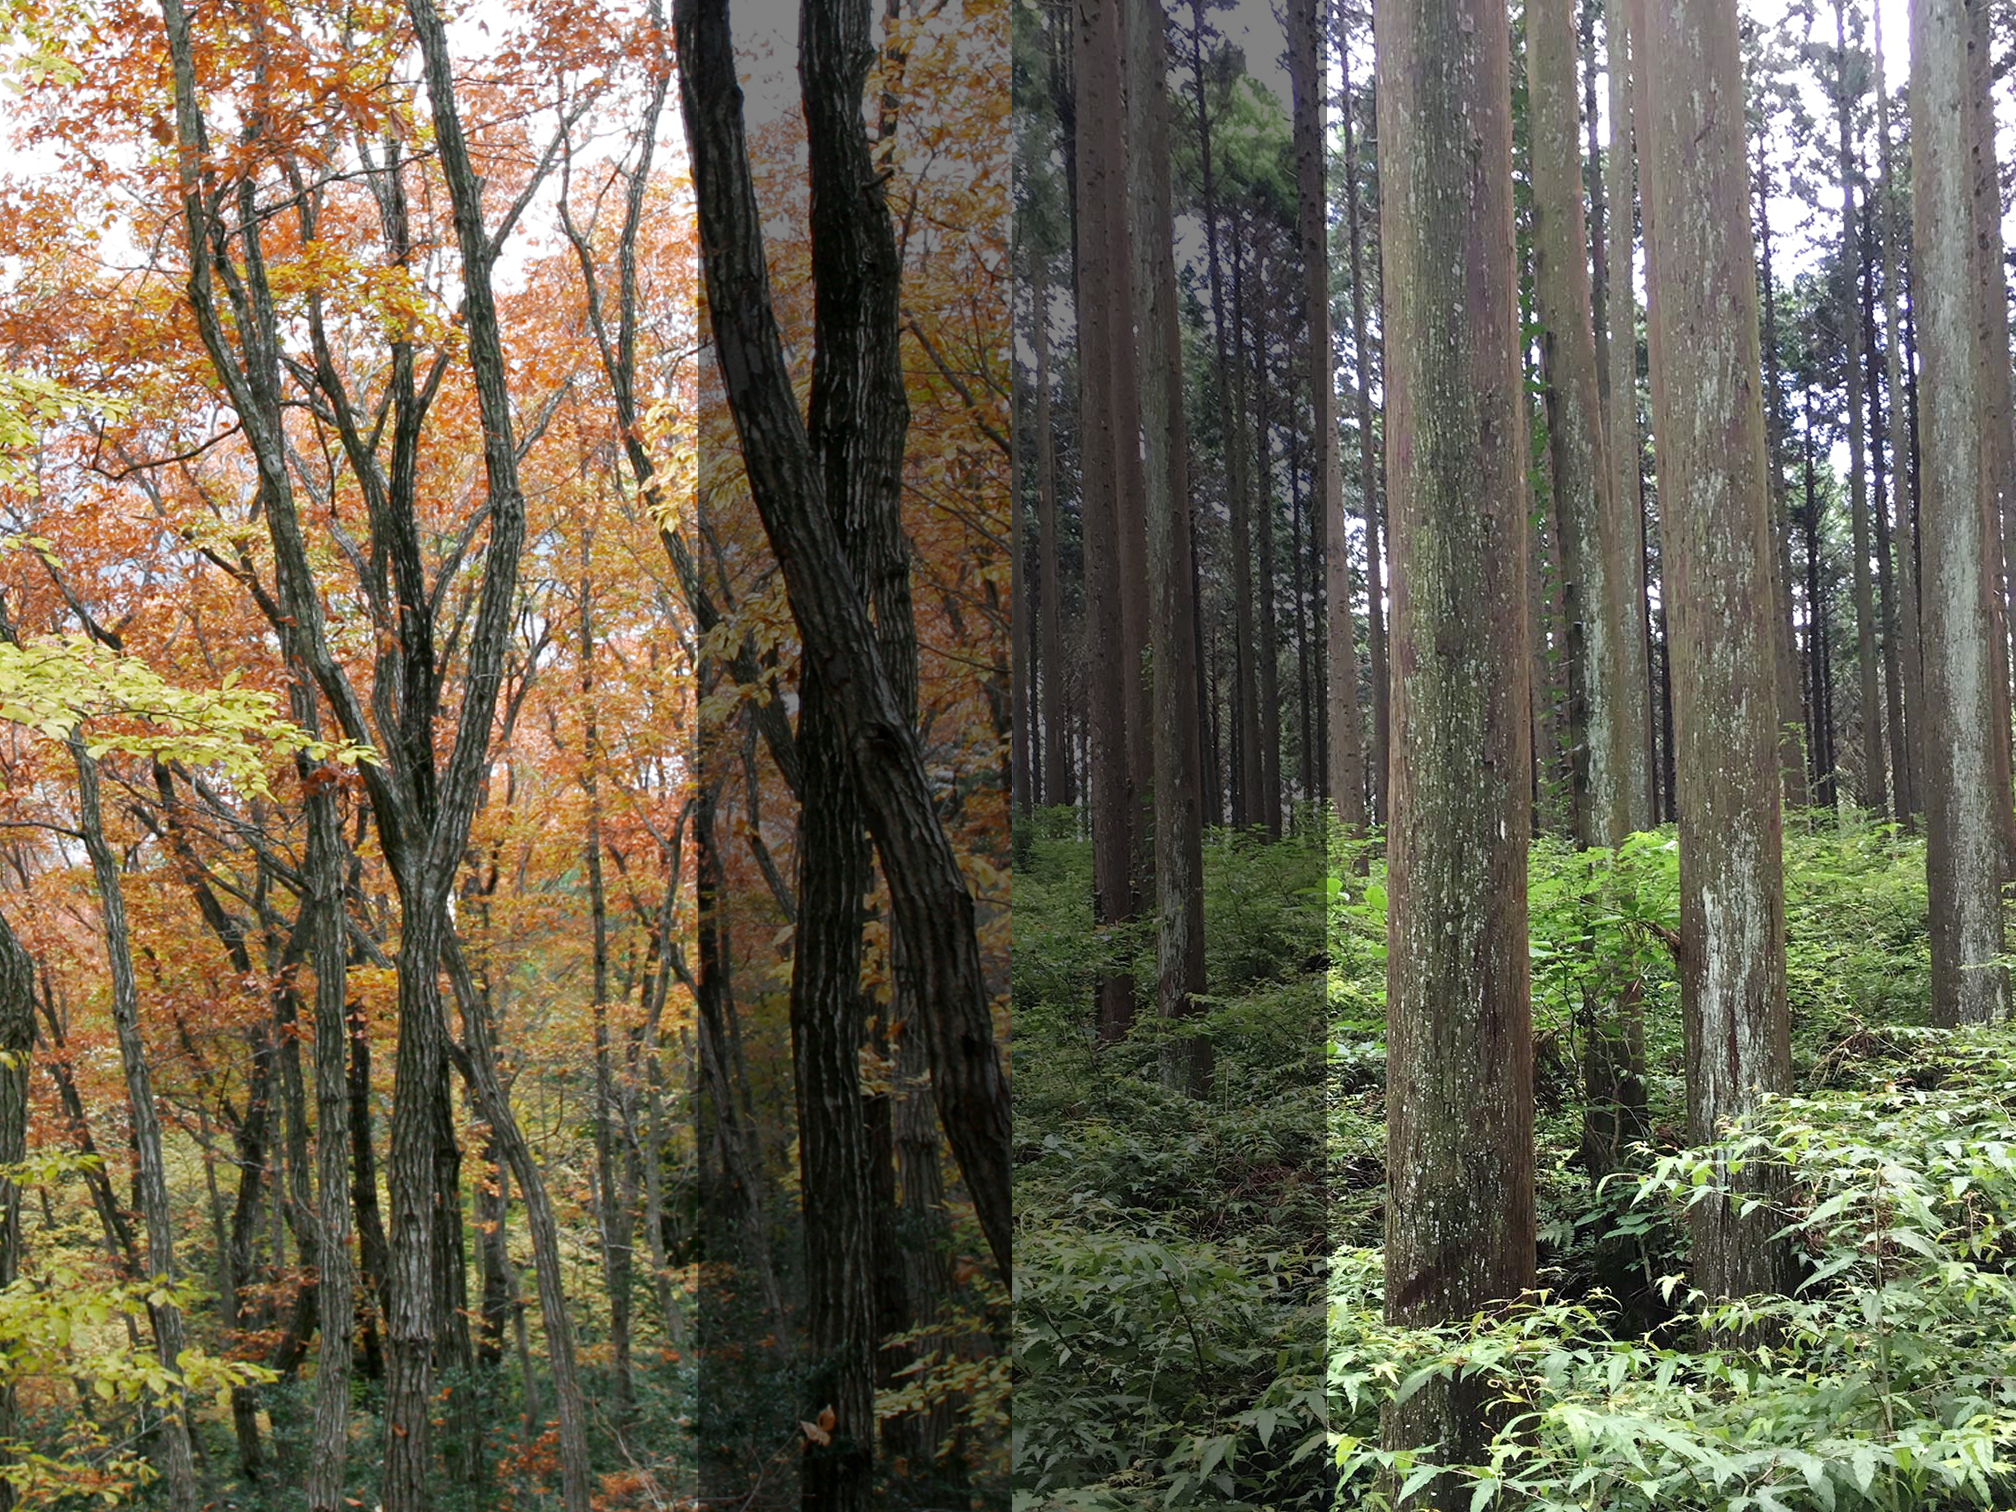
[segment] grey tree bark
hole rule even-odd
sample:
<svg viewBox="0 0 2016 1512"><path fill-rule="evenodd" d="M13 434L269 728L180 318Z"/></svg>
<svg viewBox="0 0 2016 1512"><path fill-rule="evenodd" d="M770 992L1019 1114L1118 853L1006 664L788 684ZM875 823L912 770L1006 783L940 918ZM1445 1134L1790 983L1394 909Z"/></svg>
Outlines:
<svg viewBox="0 0 2016 1512"><path fill-rule="evenodd" d="M1651 96L1642 127L1649 264L1656 274L1655 421L1659 459L1665 602L1669 618L1681 859L1681 972L1691 1140L1711 1140L1722 1121L1748 1110L1759 1091L1785 1091L1790 1085L1789 1025L1786 1006L1776 701L1756 670L1772 667L1772 575L1756 273L1749 216L1743 79L1735 0L1679 0L1649 9L1641 67ZM1739 1219L1735 1203L1696 1208L1694 1282L1713 1297L1779 1291L1789 1277L1784 1247L1767 1239L1778 1223L1768 1206ZM1738 1191L1767 1190L1753 1168L1725 1174Z"/></svg>
<svg viewBox="0 0 2016 1512"><path fill-rule="evenodd" d="M2005 940L1999 886L2003 862L1996 746L1990 564L1984 560L1983 495L1992 494L1986 426L1994 416L1978 387L1980 326L1974 228L1968 14L1964 0L1913 0L1910 92L1915 266L1913 307L1919 328L1923 654L1925 727L1922 741L1934 1019L1947 1024L1991 1021L2007 1010L2007 982L1996 961Z"/></svg>

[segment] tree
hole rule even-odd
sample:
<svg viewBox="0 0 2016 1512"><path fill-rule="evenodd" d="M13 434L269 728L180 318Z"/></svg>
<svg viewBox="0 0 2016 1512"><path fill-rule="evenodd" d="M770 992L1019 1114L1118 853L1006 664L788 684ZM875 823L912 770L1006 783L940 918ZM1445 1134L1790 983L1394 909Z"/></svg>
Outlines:
<svg viewBox="0 0 2016 1512"><path fill-rule="evenodd" d="M1672 7L1651 7L1640 62L1650 101L1640 124L1653 304L1655 431L1661 491L1664 599L1670 623L1681 872L1681 966L1690 1138L1703 1143L1765 1091L1786 1091L1790 1081L1775 698L1756 696L1756 669L1772 667L1770 537L1755 268L1750 230L1738 18L1733 0L1684 0ZM1742 1218L1733 1207L1707 1203L1696 1209L1694 1282L1713 1297L1780 1290L1787 1278L1769 1206ZM1767 1189L1752 1171L1732 1180L1737 1191Z"/></svg>
<svg viewBox="0 0 2016 1512"><path fill-rule="evenodd" d="M1533 1107L1525 874L1532 755L1528 722L1524 541L1526 482L1516 438L1525 422L1514 257L1508 19L1490 0L1415 0L1379 7L1376 19L1386 329L1408 335L1386 343L1386 429L1392 554L1393 756L1389 833L1387 1317L1398 1324L1447 1322L1527 1290L1534 1278ZM1445 1461L1473 1459L1488 1436L1492 1407L1478 1384L1431 1382L1389 1414L1383 1431L1389 1448L1440 1442ZM1455 1486L1433 1490L1432 1505L1455 1505Z"/></svg>
<svg viewBox="0 0 2016 1512"><path fill-rule="evenodd" d="M1999 812L2009 801L1996 759L1992 592L1994 573L1983 552L1988 423L1994 418L1979 387L1979 303L1972 202L1969 19L1963 0L1915 0L1912 9L1911 123L1915 266L1912 303L1920 330L1922 443L1920 516L1923 602L1924 734L1922 745L1933 984L1932 1008L1936 1021L1952 1024L1992 1020L2007 1009L2000 882L2003 874Z"/></svg>
<svg viewBox="0 0 2016 1512"><path fill-rule="evenodd" d="M1835 89L1838 136L1837 177L1842 197L1841 326L1845 342L1845 386L1850 450L1849 475L1854 556L1853 579L1857 626L1858 705L1862 754L1861 805L1883 811L1888 801L1883 718L1878 679L1877 620L1871 564L1871 543L1862 385L1862 327L1858 283L1862 257L1860 218L1856 200L1859 161L1852 130L1853 106L1860 92L1851 68L1846 19L1846 0L1836 0L1836 70Z"/></svg>
<svg viewBox="0 0 2016 1512"><path fill-rule="evenodd" d="M1582 199L1574 7L1570 0L1542 0L1527 15L1527 64L1534 208L1534 287L1540 321L1554 523L1566 611L1569 740L1574 757L1574 834L1581 845L1616 845L1629 830L1625 751L1631 735L1622 713L1629 696L1622 678L1621 644L1629 630L1617 569L1622 560L1618 513L1610 492L1615 483L1603 434Z"/></svg>
<svg viewBox="0 0 2016 1512"><path fill-rule="evenodd" d="M838 539L822 476L791 389L774 312L742 121L732 42L723 0L683 0L674 13L685 120L698 200L709 319L756 506L782 569L792 614L808 659L833 673L849 765L889 887L895 928L906 940L940 1114L999 1271L1007 1274L1011 1250L1008 1105L976 937L974 902L936 812L912 725L880 656L861 590ZM842 141L814 141L812 151L846 151Z"/></svg>
<svg viewBox="0 0 2016 1512"><path fill-rule="evenodd" d="M1312 407L1312 475L1324 542L1328 685L1329 797L1348 836L1363 830L1367 816L1364 741L1358 686L1359 674L1348 532L1343 500L1343 463L1337 426L1330 295L1324 84L1321 0L1301 0L1290 15L1290 57L1293 86L1299 248L1304 272L1308 365Z"/></svg>
<svg viewBox="0 0 2016 1512"><path fill-rule="evenodd" d="M1159 0L1139 0L1130 16L1127 94L1132 114L1128 166L1133 229L1132 306L1140 354L1151 627L1155 866L1159 1012L1165 1020L1191 1017L1206 986L1202 877L1201 752L1195 710L1198 671L1195 652L1188 428L1185 423L1182 351L1172 237L1169 133L1163 12ZM1172 1045L1166 1071L1169 1080L1201 1098L1211 1087L1211 1044L1200 1036ZM1272 796L1275 831L1279 828L1279 791Z"/></svg>

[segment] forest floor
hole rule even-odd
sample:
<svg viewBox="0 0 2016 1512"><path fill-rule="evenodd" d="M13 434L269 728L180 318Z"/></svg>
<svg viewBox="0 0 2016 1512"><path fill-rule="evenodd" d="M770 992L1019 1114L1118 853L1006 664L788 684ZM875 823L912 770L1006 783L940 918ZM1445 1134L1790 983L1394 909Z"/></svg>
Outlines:
<svg viewBox="0 0 2016 1512"><path fill-rule="evenodd" d="M1890 827L1819 813L1787 819L1786 900L1795 1089L1723 1141L1719 1161L1770 1162L1782 1175L1780 1216L1802 1278L1794 1295L1712 1307L1688 1289L1685 1206L1720 1195L1718 1157L1687 1149L1678 984L1668 940L1678 925L1677 845L1669 828L1599 854L1537 840L1529 870L1541 1295L1458 1328L1398 1331L1383 1323L1379 1250L1384 1204L1384 891L1376 852L1363 876L1313 838L1207 840L1208 1034L1216 1045L1216 1089L1201 1103L1161 1087L1152 1011L1126 1043L1099 1050L1090 1031L1090 984L1100 969L1129 964L1150 982L1153 942L1141 929L1095 934L1089 919L1090 847L1042 815L1017 860L1015 924L1017 1214L1015 1510L1378 1507L1435 1475L1434 1459L1378 1453L1379 1407L1436 1374L1481 1373L1505 1397L1508 1420L1490 1463L1463 1468L1459 1505L1693 1512L1828 1512L2016 1506L2016 1033L2008 1025L1956 1034L1925 1027L1929 982L1923 842ZM1649 1132L1623 1173L1598 1186L1582 1155L1583 1051L1591 1030L1631 1000L1643 1014Z"/></svg>

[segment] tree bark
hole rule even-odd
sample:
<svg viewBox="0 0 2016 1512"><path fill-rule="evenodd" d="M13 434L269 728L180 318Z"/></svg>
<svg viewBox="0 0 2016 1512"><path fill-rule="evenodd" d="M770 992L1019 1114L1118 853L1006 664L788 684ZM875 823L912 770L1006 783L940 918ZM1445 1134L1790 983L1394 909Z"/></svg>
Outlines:
<svg viewBox="0 0 2016 1512"><path fill-rule="evenodd" d="M1866 467L1866 447L1862 392L1862 327L1858 286L1862 258L1860 224L1856 201L1857 157L1852 139L1845 18L1846 0L1835 0L1837 31L1837 81L1838 182L1842 197L1842 295L1839 308L1845 346L1843 395L1848 417L1851 526L1854 554L1853 585L1857 619L1858 713L1862 763L1859 799L1861 806L1882 813L1888 804L1883 716L1879 687L1876 610L1871 562L1872 545Z"/></svg>
<svg viewBox="0 0 2016 1512"><path fill-rule="evenodd" d="M1786 804L1803 809L1808 799L1806 760L1799 735L1804 710L1794 624L1790 548L1790 522L1785 507L1784 466L1784 423L1769 205L1769 166L1760 153L1757 177L1757 214L1763 306L1762 323L1765 416L1774 556L1774 642L1781 774Z"/></svg>
<svg viewBox="0 0 2016 1512"><path fill-rule="evenodd" d="M1881 249L1888 437L1893 470L1894 530L1904 741L1895 761L1900 814L1907 830L1914 829L1922 804L1920 785L1924 712L1916 516L1910 479L1915 476L1902 365L1903 340L1898 317L1904 270L1896 216L1890 95L1885 82L1881 5L1872 8L1874 67L1878 98L1878 142L1880 177L1877 217Z"/></svg>
<svg viewBox="0 0 2016 1512"><path fill-rule="evenodd" d="M1649 263L1656 270L1658 351L1665 381L1655 386L1665 600L1671 629L1677 791L1681 844L1681 970L1691 1140L1710 1141L1722 1121L1750 1109L1759 1090L1783 1092L1790 1086L1775 699L1755 693L1756 669L1773 665L1771 546L1754 251L1749 220L1741 58L1735 0L1681 0L1650 9L1642 64L1652 96L1643 124ZM1785 1247L1768 1239L1778 1223L1768 1206L1739 1219L1734 1202L1695 1208L1694 1282L1713 1297L1782 1290L1789 1276ZM1769 1191L1754 1168L1724 1174L1738 1191Z"/></svg>
<svg viewBox="0 0 2016 1512"><path fill-rule="evenodd" d="M843 551L815 455L797 410L770 297L724 0L681 0L675 11L682 100L698 198L708 310L718 357L758 510L782 571L806 659L832 678L851 767L890 887L896 928L914 954L915 980L941 1115L999 1271L1008 1274L1011 1246L1008 1102L976 936L974 904L936 811L916 735L876 644L864 597ZM863 191L880 211L881 181L863 177Z"/></svg>
<svg viewBox="0 0 2016 1512"><path fill-rule="evenodd" d="M111 979L113 1016L128 1099L135 1164L135 1193L144 1227L147 1276L159 1285L173 1286L182 1280L176 1258L161 1127L143 1035L128 925L118 863L104 832L97 761L86 752L82 736L72 733L68 742L79 779L79 822L99 899ZM171 1393L165 1402L154 1451L169 1512L197 1512L199 1492L187 1419L179 1396ZM188 1343L183 1313L172 1300L149 1305L157 1357L167 1373L178 1374L180 1355Z"/></svg>
<svg viewBox="0 0 2016 1512"><path fill-rule="evenodd" d="M34 964L5 917L0 913L0 1291L12 1285L18 1277L21 1258L20 1188L3 1173L26 1159L29 1110L29 1077L34 1036ZM16 1388L11 1380L0 1384L0 1443L11 1442L16 1431ZM0 1512L11 1512L16 1500L11 1483L0 1481Z"/></svg>
<svg viewBox="0 0 2016 1512"><path fill-rule="evenodd" d="M1315 514L1323 521L1328 685L1329 795L1347 837L1363 832L1367 819L1365 758L1349 539L1343 496L1343 464L1337 427L1328 245L1325 102L1327 87L1319 0L1298 0L1291 27L1290 54L1297 183L1297 241L1303 265L1307 370L1312 402L1312 477L1316 482Z"/></svg>
<svg viewBox="0 0 2016 1512"><path fill-rule="evenodd" d="M1611 470L1602 428L1581 185L1574 0L1536 0L1527 17L1527 65L1534 213L1534 290L1540 321L1556 543L1565 603L1569 741L1574 754L1574 822L1576 839L1583 845L1616 845L1629 830L1623 755L1628 737L1621 714L1626 699L1619 654L1628 619L1613 569L1621 559Z"/></svg>
<svg viewBox="0 0 2016 1512"><path fill-rule="evenodd" d="M1518 434L1525 423L1514 252L1508 21L1503 7L1484 0L1399 0L1376 11L1386 328L1408 336L1386 344L1386 433L1393 548L1393 752L1389 837L1387 1318L1397 1324L1446 1323L1528 1290L1534 1280L1533 1095L1526 927L1527 816L1531 782L1524 557L1527 486ZM1480 1385L1430 1383L1387 1415L1382 1434L1389 1449L1435 1443L1451 1463L1477 1459L1498 1411ZM1468 1506L1468 1487L1434 1484L1417 1505Z"/></svg>
<svg viewBox="0 0 2016 1512"><path fill-rule="evenodd" d="M1379 824L1387 821L1390 754L1390 692L1385 573L1381 547L1381 482L1372 425L1371 389L1373 366L1367 331L1363 235L1365 231L1359 180L1359 149L1348 37L1340 37L1341 65L1344 78L1344 126L1346 222L1349 250L1361 501L1367 532L1368 641L1372 697L1371 820Z"/></svg>
<svg viewBox="0 0 2016 1512"><path fill-rule="evenodd" d="M1173 244L1164 18L1160 0L1134 0L1126 86L1133 118L1128 169L1133 226L1133 319L1140 360L1152 633L1153 783L1159 1013L1166 1021L1193 1017L1206 986L1201 847L1201 751L1194 713L1198 670L1195 662L1190 483L1180 316ZM1164 1079L1199 1098L1209 1094L1212 1075L1212 1044L1197 1036L1173 1042L1165 1052ZM1278 738L1270 822L1279 831Z"/></svg>
<svg viewBox="0 0 2016 1512"><path fill-rule="evenodd" d="M1984 494L1994 492L1988 466L1996 453L1986 433L1996 414L1980 390L1982 320L1974 220L1968 12L1963 0L1913 0L1910 97L1916 269L1912 303L1920 329L1923 437L1921 522L1925 733L1923 741L1933 1018L1944 1025L1991 1021L2007 1011L2006 974L1996 962L2005 941L1999 888L2004 870L2000 811L2008 801L1996 755L1991 564L1984 559Z"/></svg>

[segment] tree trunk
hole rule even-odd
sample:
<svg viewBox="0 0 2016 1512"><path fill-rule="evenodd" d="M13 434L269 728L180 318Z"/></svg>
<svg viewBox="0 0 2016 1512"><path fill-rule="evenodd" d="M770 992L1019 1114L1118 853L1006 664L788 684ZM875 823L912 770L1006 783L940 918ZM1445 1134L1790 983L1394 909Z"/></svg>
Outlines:
<svg viewBox="0 0 2016 1512"><path fill-rule="evenodd" d="M1308 380L1311 392L1315 514L1323 521L1328 685L1329 795L1347 837L1361 834L1367 821L1364 737L1359 697L1359 672L1348 533L1343 496L1343 466L1336 417L1328 242L1325 102L1328 74L1324 64L1319 0L1298 0L1291 32L1290 56L1297 181L1297 241L1303 267Z"/></svg>
<svg viewBox="0 0 2016 1512"><path fill-rule="evenodd" d="M136 1199L145 1229L147 1277L160 1285L176 1285L181 1278L176 1259L161 1127L140 1019L140 1008L118 862L104 832L97 761L86 752L82 736L73 733L68 741L79 778L79 824L98 893L112 986L112 1009L127 1093L134 1151ZM199 1493L187 1419L179 1392L166 1396L154 1451L169 1512L196 1512ZM157 1356L164 1370L178 1373L187 1338L182 1311L173 1301L149 1304Z"/></svg>
<svg viewBox="0 0 2016 1512"><path fill-rule="evenodd" d="M1773 666L1771 551L1754 251L1749 223L1741 61L1735 0L1680 0L1650 9L1643 65L1652 96L1643 126L1649 264L1657 270L1659 351L1665 381L1655 387L1665 592L1672 634L1675 761L1681 842L1681 968L1690 1140L1708 1142L1722 1122L1751 1108L1758 1090L1785 1092L1790 1086L1775 699L1755 696L1756 670ZM1779 1224L1769 1206L1740 1219L1734 1204L1707 1203L1695 1209L1693 1280L1712 1297L1781 1291L1790 1278L1785 1247L1768 1238ZM1725 1174L1736 1191L1770 1191L1755 1168Z"/></svg>
<svg viewBox="0 0 2016 1512"><path fill-rule="evenodd" d="M1124 164L1117 84L1121 63L1117 0L1081 5L1075 64L1079 228L1076 298L1084 581L1089 764L1088 801L1093 850L1093 915L1096 926L1118 925L1135 917L1133 860L1136 807L1128 756L1126 679L1131 674L1115 648L1124 643L1120 580L1119 496L1125 474L1121 455L1135 446L1136 417L1119 413L1121 393L1115 373L1124 336L1116 321L1130 263L1124 207ZM1130 974L1113 963L1097 978L1097 1034L1108 1045L1124 1038L1133 1023L1135 986Z"/></svg>
<svg viewBox="0 0 2016 1512"><path fill-rule="evenodd" d="M1881 247L1888 433L1893 475L1894 531L1898 610L1900 680L1902 687L1904 740L1896 759L1898 810L1907 830L1913 830L1923 806L1920 790L1924 712L1918 576L1918 551L1910 426L1902 368L1902 338L1898 312L1904 270L1896 221L1889 91L1885 84L1881 5L1873 8L1874 75L1877 81L1880 184L1877 219Z"/></svg>
<svg viewBox="0 0 2016 1512"><path fill-rule="evenodd" d="M1629 830L1623 754L1629 737L1620 713L1626 701L1619 654L1628 618L1612 569L1621 561L1617 511L1610 494L1613 478L1602 431L1581 178L1573 0L1536 0L1527 16L1529 118L1532 138L1534 289L1540 323L1556 545L1565 609L1568 737L1573 756L1574 834L1581 845L1616 845Z"/></svg>
<svg viewBox="0 0 2016 1512"><path fill-rule="evenodd" d="M1358 143L1348 39L1339 38L1344 85L1343 129L1344 133L1346 218L1350 265L1351 301L1359 448L1359 483L1367 533L1368 634L1373 708L1371 775L1372 808L1370 817L1377 823L1387 822L1390 755L1390 680L1387 633L1385 571L1381 548L1381 503L1379 470L1371 420L1372 359L1368 343Z"/></svg>
<svg viewBox="0 0 2016 1512"><path fill-rule="evenodd" d="M1523 550L1528 493L1518 433L1525 423L1514 252L1508 23L1505 8L1482 0L1400 0L1376 10L1385 321L1408 338L1386 344L1386 422L1392 531L1393 751L1389 838L1387 1318L1395 1324L1448 1323L1526 1291L1534 1281L1533 1093L1526 927L1526 831L1531 775ZM1445 1461L1475 1461L1500 1410L1480 1384L1430 1382L1385 1418L1387 1448L1440 1443ZM1468 1506L1468 1488L1442 1482L1415 1505Z"/></svg>
<svg viewBox="0 0 2016 1512"><path fill-rule="evenodd" d="M1174 261L1163 9L1158 0L1134 0L1126 87L1133 119L1128 173L1133 226L1133 323L1139 348L1152 620L1153 783L1159 1014L1166 1020L1192 1017L1206 985L1201 850L1201 749L1193 715L1198 673L1193 632L1191 506L1179 304ZM1211 1042L1193 1038L1174 1042L1165 1052L1164 1079L1200 1098L1209 1092L1212 1074ZM1278 737L1271 826L1279 830Z"/></svg>
<svg viewBox="0 0 2016 1512"><path fill-rule="evenodd" d="M1040 640L1041 697L1044 726L1043 798L1049 805L1068 805L1074 801L1071 773L1069 723L1066 704L1062 614L1063 595L1059 561L1057 474L1052 416L1047 263L1038 257L1035 282L1036 436L1039 510L1038 533L1037 615Z"/></svg>
<svg viewBox="0 0 2016 1512"><path fill-rule="evenodd" d="M1635 150L1632 133L1631 36L1624 0L1605 0L1605 28L1608 53L1608 99L1611 130L1606 171L1608 186L1608 292L1605 311L1608 325L1608 454L1612 471L1608 500L1615 512L1619 565L1613 573L1629 615L1618 644L1621 748L1618 753L1629 830L1649 830L1654 822L1650 673L1638 395L1638 308L1632 274L1634 263Z"/></svg>
<svg viewBox="0 0 2016 1512"><path fill-rule="evenodd" d="M1870 417L1873 520L1875 528L1877 586L1881 629L1885 734L1893 781L1893 815L1907 823L1910 809L1907 774L1909 766L1904 735L1899 619L1893 559L1890 506L1895 480L1892 459L1885 456L1884 406L1881 369L1876 357L1879 341L1875 318L1874 275L1871 240L1865 229L1862 248L1860 315L1864 361L1861 375ZM1864 218L1873 220L1874 202L1864 200Z"/></svg>
<svg viewBox="0 0 2016 1512"><path fill-rule="evenodd" d="M1260 488L1253 475L1257 458L1250 451L1252 402L1257 399L1255 376L1259 369L1249 352L1250 328L1246 318L1247 242L1235 216L1230 262L1232 366L1225 380L1233 385L1233 431L1224 439L1228 458L1238 456L1243 482L1231 498L1230 527L1233 566L1234 610L1233 627L1234 701L1233 738L1234 770L1233 825L1248 828L1263 823L1260 695L1258 685L1258 631L1253 553L1254 523Z"/></svg>
<svg viewBox="0 0 2016 1512"><path fill-rule="evenodd" d="M30 1073L34 1036L33 1006L34 964L4 916L0 914L0 1292L17 1280L21 1258L20 1190L4 1171L26 1160ZM0 1442L12 1441L16 1430L16 1391L14 1381L0 1382ZM0 1481L0 1512L11 1512L16 1500L12 1483Z"/></svg>
<svg viewBox="0 0 2016 1512"><path fill-rule="evenodd" d="M1970 24L1964 0L1913 0L1910 98L1916 268L1912 305L1921 328L1923 441L1921 502L1925 729L1923 741L1933 1020L1947 1025L1994 1020L2007 1009L2007 978L1997 962L2005 942L1999 886L2004 872L2000 812L2009 802L1996 755L1991 564L1984 560L1983 495L1994 450L1985 432L1996 414L1980 390L1982 324L1970 152L1975 143L1968 103Z"/></svg>
<svg viewBox="0 0 2016 1512"><path fill-rule="evenodd" d="M1765 419L1767 434L1775 594L1774 639L1781 775L1787 805L1804 809L1808 796L1806 761L1798 733L1804 712L1794 624L1790 558L1790 522L1785 509L1784 464L1784 423L1769 205L1769 166L1760 151L1757 179L1757 213L1763 305L1762 325Z"/></svg>
<svg viewBox="0 0 2016 1512"><path fill-rule="evenodd" d="M1974 223L1977 248L1975 267L1980 303L1980 337L1976 352L1989 481L1983 501L1982 556L1990 608L1994 747L1994 812L2003 837L2005 877L2016 876L2016 807L2012 807L2012 742L2010 664L2011 605L2016 601L2016 572L2009 571L2016 542L2016 408L2012 408L2009 301L2002 227L2003 211L1992 84L1990 6L1983 0L1971 0L1969 64Z"/></svg>
<svg viewBox="0 0 2016 1512"><path fill-rule="evenodd" d="M998 1269L1010 1273L1009 1107L975 929L975 904L938 816L916 733L878 648L863 593L846 559L815 454L800 420L770 297L724 0L681 0L675 10L682 100L698 198L709 314L718 358L758 511L781 568L806 659L832 675L851 768L890 888L896 929L914 960L910 989L921 1003L939 1109ZM856 181L882 216L881 180L864 173ZM846 148L815 129L812 155ZM858 105L841 132L860 131Z"/></svg>
<svg viewBox="0 0 2016 1512"><path fill-rule="evenodd" d="M1858 289L1862 252L1856 189L1858 166L1852 138L1845 17L1846 0L1835 0L1837 31L1837 79L1838 181L1842 196L1842 294L1839 314L1845 342L1843 393L1848 418L1850 503L1854 564L1853 583L1857 620L1858 718L1862 761L1859 800L1862 807L1883 813L1888 802L1883 716L1879 687L1876 610L1871 562L1872 547L1866 468L1866 445L1862 395L1862 327Z"/></svg>

